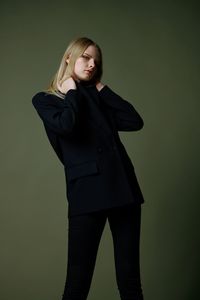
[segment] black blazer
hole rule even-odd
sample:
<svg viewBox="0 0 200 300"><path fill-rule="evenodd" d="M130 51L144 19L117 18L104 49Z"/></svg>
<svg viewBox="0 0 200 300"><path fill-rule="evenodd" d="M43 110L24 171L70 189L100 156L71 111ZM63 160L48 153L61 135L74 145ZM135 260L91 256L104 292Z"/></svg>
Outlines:
<svg viewBox="0 0 200 300"><path fill-rule="evenodd" d="M143 203L144 199L138 183L132 163L119 137L118 131L133 131L140 130L143 126L143 121L141 117L132 105L114 92L106 85L99 92L95 85L87 86L82 83L76 83L78 89L74 90L70 89L65 95L64 100L55 95L43 92L39 92L33 96L32 102L43 122L47 135L52 146L64 167L66 182L66 194L68 202L68 216L77 215L123 205L130 203Z"/></svg>

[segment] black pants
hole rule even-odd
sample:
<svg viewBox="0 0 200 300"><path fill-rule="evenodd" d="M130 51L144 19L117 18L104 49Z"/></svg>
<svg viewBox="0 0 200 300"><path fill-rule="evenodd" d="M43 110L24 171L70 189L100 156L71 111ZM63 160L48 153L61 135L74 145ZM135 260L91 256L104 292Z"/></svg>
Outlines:
<svg viewBox="0 0 200 300"><path fill-rule="evenodd" d="M100 211L68 218L69 223L68 230L68 252L67 277L62 300L86 300L88 295L93 275L98 248L101 237L107 218L108 218L113 240L116 277L117 284L121 300L143 300L140 277L139 252L140 231L141 217L141 204L129 204L127 205Z"/></svg>

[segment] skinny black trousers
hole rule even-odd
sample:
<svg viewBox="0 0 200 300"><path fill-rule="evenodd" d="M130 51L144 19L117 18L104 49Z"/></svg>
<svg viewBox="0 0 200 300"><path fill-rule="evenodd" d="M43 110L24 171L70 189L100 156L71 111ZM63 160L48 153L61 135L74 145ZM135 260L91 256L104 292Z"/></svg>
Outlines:
<svg viewBox="0 0 200 300"><path fill-rule="evenodd" d="M116 275L116 280L121 300L143 300L142 288L141 287L139 253L141 218L141 204L130 204L122 206L76 216L68 217L68 250L67 273L63 296L61 300L86 300L89 292L93 275L99 244L104 227L108 217L109 226L112 234Z"/></svg>

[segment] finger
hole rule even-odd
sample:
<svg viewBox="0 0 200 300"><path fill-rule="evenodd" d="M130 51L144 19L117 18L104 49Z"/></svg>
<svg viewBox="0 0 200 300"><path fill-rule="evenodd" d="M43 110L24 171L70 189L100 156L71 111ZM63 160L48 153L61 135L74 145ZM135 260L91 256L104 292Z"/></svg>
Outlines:
<svg viewBox="0 0 200 300"><path fill-rule="evenodd" d="M57 83L57 86L60 91L62 88L60 84L61 83Z"/></svg>
<svg viewBox="0 0 200 300"><path fill-rule="evenodd" d="M75 78L72 76L70 77L73 82L75 82Z"/></svg>

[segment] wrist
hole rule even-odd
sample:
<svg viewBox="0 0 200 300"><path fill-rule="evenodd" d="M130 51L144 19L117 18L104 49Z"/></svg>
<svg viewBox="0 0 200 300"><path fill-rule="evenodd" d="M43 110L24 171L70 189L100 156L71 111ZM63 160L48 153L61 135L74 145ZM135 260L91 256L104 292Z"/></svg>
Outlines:
<svg viewBox="0 0 200 300"><path fill-rule="evenodd" d="M100 91L103 89L105 85L100 82L99 81L96 85L97 90Z"/></svg>

